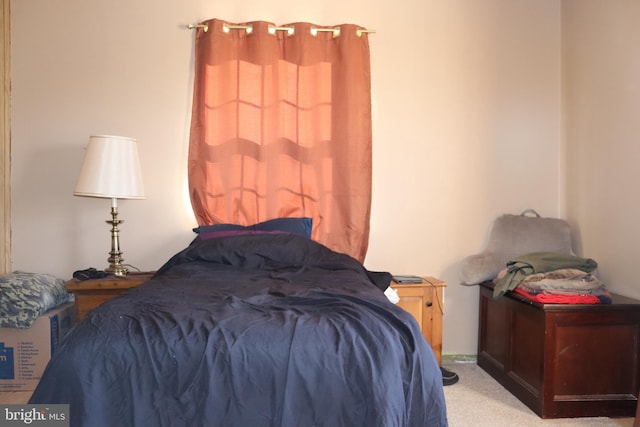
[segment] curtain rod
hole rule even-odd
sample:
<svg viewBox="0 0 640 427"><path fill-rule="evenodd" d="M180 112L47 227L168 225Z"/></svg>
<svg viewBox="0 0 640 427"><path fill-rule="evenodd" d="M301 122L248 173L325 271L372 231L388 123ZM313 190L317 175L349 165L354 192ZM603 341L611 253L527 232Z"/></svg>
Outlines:
<svg viewBox="0 0 640 427"><path fill-rule="evenodd" d="M330 28L318 28L312 27L310 31L312 35L316 36L318 32L332 32L335 38L340 35L340 27ZM223 31L228 32L233 29L245 30L247 33L251 33L253 29L251 25L241 25L223 24ZM269 33L273 34L277 31L287 31L291 35L295 32L294 27L278 27L269 25ZM202 28L204 32L207 32L209 28L207 24L190 24L186 25L186 29L195 29ZM375 30L367 29L358 29L355 34L359 37L364 33L371 34L376 32Z"/></svg>

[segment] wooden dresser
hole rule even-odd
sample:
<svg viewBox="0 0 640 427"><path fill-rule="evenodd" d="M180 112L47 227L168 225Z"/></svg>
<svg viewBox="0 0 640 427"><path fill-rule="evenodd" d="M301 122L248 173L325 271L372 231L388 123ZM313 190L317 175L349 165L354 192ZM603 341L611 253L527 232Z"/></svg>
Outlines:
<svg viewBox="0 0 640 427"><path fill-rule="evenodd" d="M153 276L154 272L134 272L122 277L110 275L103 278L80 281L76 279L72 279L66 283L66 287L67 291L75 294L76 314L76 321L80 321L85 317L87 313L106 301L115 297L128 289L139 285L147 281Z"/></svg>
<svg viewBox="0 0 640 427"><path fill-rule="evenodd" d="M400 284L393 282L391 287L397 290L400 300L397 304L412 315L417 321L421 329L423 335L432 348L438 362L440 365L442 360L442 329L443 307L443 291L446 283L438 279L431 277L422 277L423 282L419 284Z"/></svg>
<svg viewBox="0 0 640 427"><path fill-rule="evenodd" d="M480 284L478 364L494 378L542 418L560 418L597 416L614 417L632 417L635 413L640 387L640 301L614 294L612 304L578 305L537 303L512 293L493 300L491 283Z"/></svg>

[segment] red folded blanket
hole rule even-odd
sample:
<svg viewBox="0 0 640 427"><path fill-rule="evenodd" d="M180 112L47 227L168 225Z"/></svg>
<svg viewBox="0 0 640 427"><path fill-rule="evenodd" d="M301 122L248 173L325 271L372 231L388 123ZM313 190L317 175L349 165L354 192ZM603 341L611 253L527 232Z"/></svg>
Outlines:
<svg viewBox="0 0 640 427"><path fill-rule="evenodd" d="M557 295L546 293L531 294L519 288L516 288L512 291L527 298L537 302L544 303L569 304L599 304L603 301L595 295Z"/></svg>

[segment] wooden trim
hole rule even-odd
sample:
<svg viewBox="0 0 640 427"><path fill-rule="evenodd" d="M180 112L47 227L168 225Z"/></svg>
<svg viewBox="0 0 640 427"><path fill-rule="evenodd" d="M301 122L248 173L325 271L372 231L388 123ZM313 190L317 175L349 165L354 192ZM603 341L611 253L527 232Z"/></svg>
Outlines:
<svg viewBox="0 0 640 427"><path fill-rule="evenodd" d="M2 200L2 208L0 208L0 273L10 272L11 266L11 205L10 182L11 175L10 152L10 120L11 116L10 103L10 6L10 0L0 0L0 32L2 36L2 42L0 46L0 92L2 97L0 101L0 162L2 169L0 176L0 200Z"/></svg>

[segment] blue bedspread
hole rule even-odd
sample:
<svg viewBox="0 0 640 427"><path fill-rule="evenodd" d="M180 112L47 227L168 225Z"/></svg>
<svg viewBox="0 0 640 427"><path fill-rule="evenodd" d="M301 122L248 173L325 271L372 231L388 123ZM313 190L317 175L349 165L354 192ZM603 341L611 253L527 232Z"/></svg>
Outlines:
<svg viewBox="0 0 640 427"><path fill-rule="evenodd" d="M382 291L390 282L388 273L371 273L353 258L335 252L304 237L291 234L260 234L196 240L166 263L150 282L132 289L94 310L71 331L49 364L30 403L70 403L71 426L207 426L290 426L348 426L447 426L440 368L413 317L387 300Z"/></svg>

